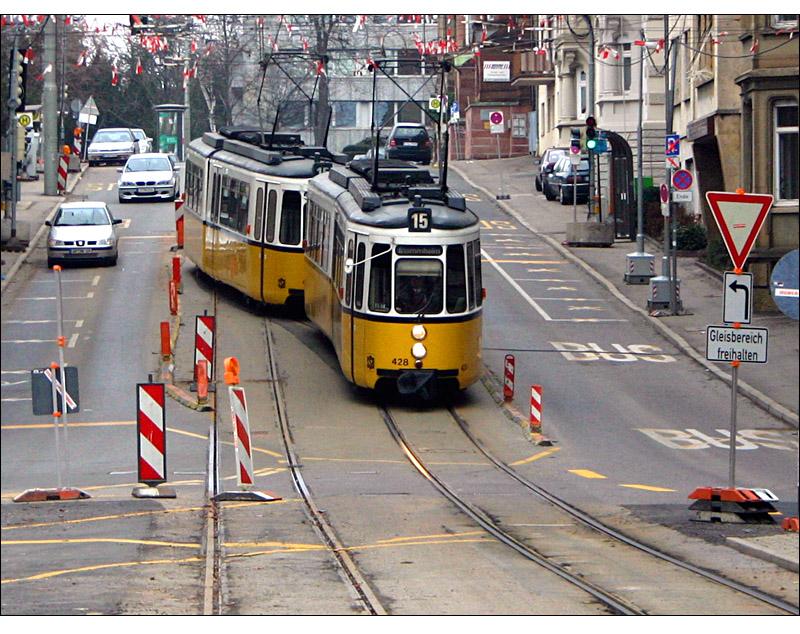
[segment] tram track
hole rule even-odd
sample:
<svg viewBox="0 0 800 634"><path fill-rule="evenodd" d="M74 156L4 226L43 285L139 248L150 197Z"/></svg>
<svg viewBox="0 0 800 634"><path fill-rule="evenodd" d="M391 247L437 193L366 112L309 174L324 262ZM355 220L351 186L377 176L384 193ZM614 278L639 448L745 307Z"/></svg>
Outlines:
<svg viewBox="0 0 800 634"><path fill-rule="evenodd" d="M347 549L341 542L324 511L318 507L303 477L289 422L285 398L281 384L277 360L274 350L271 320L264 320L264 333L267 369L275 407L276 420L278 421L288 469L295 489L303 501L306 514L319 538L333 556L341 576L361 603L365 612L371 615L388 615L387 611L360 571Z"/></svg>
<svg viewBox="0 0 800 634"><path fill-rule="evenodd" d="M428 467L424 458L405 437L396 418L386 405L379 404L378 409L383 420L393 438L414 468L424 477L447 499L496 539L528 559L550 571L586 592L615 614L630 615L646 615L654 612L637 605L594 582L588 580L586 575L568 570L566 566L553 561L551 557L528 545L499 526L494 516L467 500ZM665 562L711 582L791 614L798 614L797 607L788 602L679 559L625 535L607 526L593 517L528 480L495 456L472 434L466 421L452 405L446 411L463 433L469 444L495 467L532 493L570 516L573 521L596 532L603 537L625 545L660 561Z"/></svg>

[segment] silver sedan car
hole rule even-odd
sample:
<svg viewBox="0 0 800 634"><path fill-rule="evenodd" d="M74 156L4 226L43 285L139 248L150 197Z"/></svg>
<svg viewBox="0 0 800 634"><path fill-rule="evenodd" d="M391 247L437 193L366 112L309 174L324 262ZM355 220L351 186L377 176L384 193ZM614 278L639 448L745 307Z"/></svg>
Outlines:
<svg viewBox="0 0 800 634"><path fill-rule="evenodd" d="M168 154L162 153L147 153L130 156L124 167L120 169L121 175L118 182L118 199L120 203L140 199L173 201L177 196L179 188L177 172L178 167L173 164Z"/></svg>
<svg viewBox="0 0 800 634"><path fill-rule="evenodd" d="M52 222L47 220L46 224L51 227L48 238L47 256L48 268L57 263L71 261L103 261L112 265L116 264L118 256L118 240L115 227L122 220L113 218L105 203L101 202L84 201L61 204Z"/></svg>

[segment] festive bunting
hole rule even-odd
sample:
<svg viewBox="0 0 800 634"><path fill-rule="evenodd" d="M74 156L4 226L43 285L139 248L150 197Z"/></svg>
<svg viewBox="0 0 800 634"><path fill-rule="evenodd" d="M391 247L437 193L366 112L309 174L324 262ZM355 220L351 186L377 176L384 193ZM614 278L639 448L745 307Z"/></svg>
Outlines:
<svg viewBox="0 0 800 634"><path fill-rule="evenodd" d="M116 66L114 66L116 65L112 66L112 72L111 85L113 86L117 86L119 81L118 72Z"/></svg>
<svg viewBox="0 0 800 634"><path fill-rule="evenodd" d="M137 60L135 70L135 74L138 75L142 74L143 70L143 69L140 58L137 57Z"/></svg>

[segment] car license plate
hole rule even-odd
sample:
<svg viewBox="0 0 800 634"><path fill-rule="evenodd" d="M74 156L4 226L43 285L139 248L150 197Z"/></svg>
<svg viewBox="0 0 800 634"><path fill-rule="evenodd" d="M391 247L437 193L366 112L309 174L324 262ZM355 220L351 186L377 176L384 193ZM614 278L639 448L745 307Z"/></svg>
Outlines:
<svg viewBox="0 0 800 634"><path fill-rule="evenodd" d="M143 194L148 193L154 193L155 189L151 187L143 187L138 189L138 192Z"/></svg>
<svg viewBox="0 0 800 634"><path fill-rule="evenodd" d="M404 143L406 146L410 146L415 147L418 145L417 142L408 142L408 141Z"/></svg>
<svg viewBox="0 0 800 634"><path fill-rule="evenodd" d="M71 254L76 255L88 254L92 253L92 249L71 249L70 252Z"/></svg>

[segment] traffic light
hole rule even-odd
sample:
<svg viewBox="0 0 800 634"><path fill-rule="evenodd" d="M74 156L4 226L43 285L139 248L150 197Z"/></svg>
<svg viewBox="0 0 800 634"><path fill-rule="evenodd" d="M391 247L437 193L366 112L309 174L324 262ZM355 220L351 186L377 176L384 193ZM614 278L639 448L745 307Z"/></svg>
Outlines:
<svg viewBox="0 0 800 634"><path fill-rule="evenodd" d="M11 50L11 64L12 68L10 92L10 101L9 106L14 107L16 112L23 111L26 103L26 90L27 66L24 62L24 51L17 49Z"/></svg>
<svg viewBox="0 0 800 634"><path fill-rule="evenodd" d="M587 149L591 151L594 150L597 144L596 137L597 139L596 121L593 116L589 116L586 120L586 145Z"/></svg>
<svg viewBox="0 0 800 634"><path fill-rule="evenodd" d="M570 151L573 154L581 154L581 132L580 128L571 128L571 132Z"/></svg>

